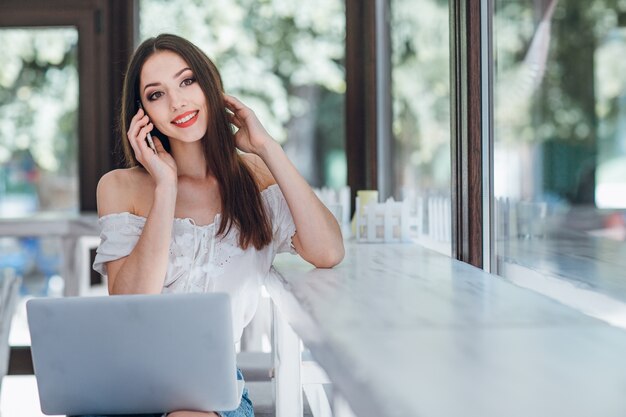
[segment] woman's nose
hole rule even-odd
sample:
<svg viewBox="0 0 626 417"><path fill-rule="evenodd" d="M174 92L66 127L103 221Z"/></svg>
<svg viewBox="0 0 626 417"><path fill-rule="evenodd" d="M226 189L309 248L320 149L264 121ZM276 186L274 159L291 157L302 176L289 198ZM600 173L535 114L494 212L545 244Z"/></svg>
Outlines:
<svg viewBox="0 0 626 417"><path fill-rule="evenodd" d="M170 94L171 102L171 106L173 111L177 111L181 108L186 106L187 102L183 94L181 94L178 92L171 92Z"/></svg>

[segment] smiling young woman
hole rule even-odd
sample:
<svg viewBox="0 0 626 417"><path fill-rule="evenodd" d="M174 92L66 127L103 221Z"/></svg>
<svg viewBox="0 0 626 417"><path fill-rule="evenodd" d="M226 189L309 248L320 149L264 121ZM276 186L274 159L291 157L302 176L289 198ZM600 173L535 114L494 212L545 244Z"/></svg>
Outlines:
<svg viewBox="0 0 626 417"><path fill-rule="evenodd" d="M124 84L121 114L121 138L128 168L112 171L101 178L97 192L102 241L93 267L108 278L109 292L113 294L187 292L225 292L231 295L235 343L254 315L261 286L277 253L288 251L298 254L317 267L333 267L344 257L343 241L338 224L262 125L252 110L237 99L224 93L218 70L208 57L194 45L179 36L165 34L147 40L140 45L130 62ZM220 415L230 417L248 417L254 414L245 389L239 409L229 412L201 413L173 410L176 417ZM152 133L156 152L146 142L147 133Z"/></svg>

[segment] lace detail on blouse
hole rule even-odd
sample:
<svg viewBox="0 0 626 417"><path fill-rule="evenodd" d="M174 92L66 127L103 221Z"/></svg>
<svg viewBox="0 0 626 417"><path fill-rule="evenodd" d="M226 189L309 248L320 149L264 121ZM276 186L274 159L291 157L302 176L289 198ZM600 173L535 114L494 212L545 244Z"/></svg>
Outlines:
<svg viewBox="0 0 626 417"><path fill-rule="evenodd" d="M279 187L275 184L261 192L262 200L272 225L272 242L259 251L251 245L244 250L238 246L239 231L234 226L226 236L215 236L221 215L217 214L213 223L209 225L199 226L191 219L174 218L167 271L162 292L225 292L230 293L233 307L233 321L236 340L240 337L242 329L252 317L256 308L260 286L270 270L273 259L277 253L286 252L296 253L292 244L292 238L296 231L290 211ZM137 244L146 221L144 217L125 212L107 215L100 218L101 240L93 267L102 275L106 275L106 263L129 255Z"/></svg>

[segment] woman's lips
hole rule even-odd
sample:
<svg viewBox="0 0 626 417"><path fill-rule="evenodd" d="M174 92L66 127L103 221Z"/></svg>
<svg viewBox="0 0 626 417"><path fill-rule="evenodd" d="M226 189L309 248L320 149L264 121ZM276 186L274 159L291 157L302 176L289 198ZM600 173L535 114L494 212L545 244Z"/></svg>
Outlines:
<svg viewBox="0 0 626 417"><path fill-rule="evenodd" d="M173 120L171 122L174 126L182 128L188 127L192 125L197 121L199 112L197 111L190 111L185 113L184 113Z"/></svg>

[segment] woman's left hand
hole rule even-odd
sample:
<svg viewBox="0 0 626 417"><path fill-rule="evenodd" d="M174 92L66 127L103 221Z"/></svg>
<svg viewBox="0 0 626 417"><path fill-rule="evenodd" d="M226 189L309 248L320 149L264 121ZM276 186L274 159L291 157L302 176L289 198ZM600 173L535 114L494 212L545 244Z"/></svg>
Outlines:
<svg viewBox="0 0 626 417"><path fill-rule="evenodd" d="M236 146L242 151L255 154L260 157L275 180L284 196L295 224L297 232L293 237L293 244L297 251L303 258L317 267L328 268L338 264L343 258L345 252L342 235L337 221L333 215L318 198L301 175L289 160L279 144L272 139L251 109L232 96L224 95L225 105L232 113L230 117L231 123L239 129L235 134Z"/></svg>
<svg viewBox="0 0 626 417"><path fill-rule="evenodd" d="M236 147L242 151L248 153L253 153L262 157L267 145L275 141L267 132L257 117L253 110L246 106L238 99L230 95L224 94L224 98L227 109L231 111L230 117L230 121L238 130L235 134Z"/></svg>

